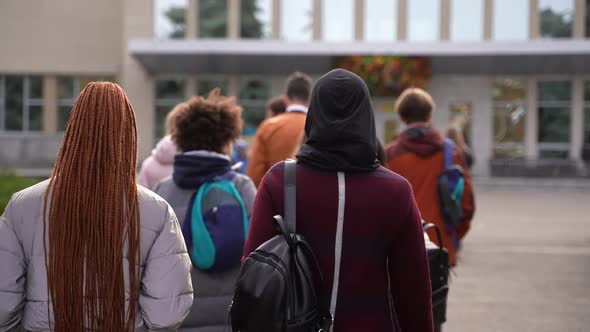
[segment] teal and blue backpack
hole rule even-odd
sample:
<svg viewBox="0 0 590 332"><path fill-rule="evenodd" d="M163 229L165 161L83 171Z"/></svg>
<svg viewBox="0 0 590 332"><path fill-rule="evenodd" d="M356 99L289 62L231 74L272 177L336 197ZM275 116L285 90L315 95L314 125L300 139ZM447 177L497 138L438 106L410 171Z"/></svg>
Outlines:
<svg viewBox="0 0 590 332"><path fill-rule="evenodd" d="M462 201L465 183L463 169L460 165L455 164L453 160L454 142L447 138L444 142L444 168L438 178L438 189L441 212L449 234L454 234L454 230L461 222L463 214ZM453 235L453 243L458 246L458 239Z"/></svg>
<svg viewBox="0 0 590 332"><path fill-rule="evenodd" d="M199 269L215 272L222 272L235 267L239 265L242 256L249 225L247 211L240 194L232 182L236 172L230 171L223 175L202 184L190 199L182 228L183 235L187 246L192 263Z"/></svg>

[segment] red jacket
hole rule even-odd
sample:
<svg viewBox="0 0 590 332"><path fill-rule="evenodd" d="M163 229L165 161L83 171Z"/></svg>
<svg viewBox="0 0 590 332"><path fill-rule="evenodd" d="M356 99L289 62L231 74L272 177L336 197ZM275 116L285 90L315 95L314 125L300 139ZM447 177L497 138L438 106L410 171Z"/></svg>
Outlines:
<svg viewBox="0 0 590 332"><path fill-rule="evenodd" d="M340 276L334 327L334 332L350 332L369 331L394 332L389 296L393 299L396 314L402 331L429 332L433 331L431 300L431 284L420 217L408 182L400 176L381 167L370 173L345 175L345 199ZM338 180L335 172L323 172L302 164L297 164L297 211L296 230L307 240L317 257L324 279L324 292L331 293L333 279L335 240L338 209ZM277 234L273 222L273 215L284 213L284 162L273 167L263 178L255 199L249 232L245 247L246 256Z"/></svg>
<svg viewBox="0 0 590 332"><path fill-rule="evenodd" d="M441 214L437 188L437 180L444 167L443 144L443 138L436 129L415 127L404 131L396 141L386 149L387 168L403 176L411 183L417 204L423 219L427 222L434 223L441 230L443 245L448 249L451 264L456 264L456 249L452 240L452 234L448 232ZM475 204L470 174L462 153L456 148L454 155L454 162L463 167L465 183L464 195L462 200L463 210L463 218L461 226L454 231L459 239L463 238L470 228L470 223L475 210ZM433 242L438 243L434 230L429 230L428 235Z"/></svg>

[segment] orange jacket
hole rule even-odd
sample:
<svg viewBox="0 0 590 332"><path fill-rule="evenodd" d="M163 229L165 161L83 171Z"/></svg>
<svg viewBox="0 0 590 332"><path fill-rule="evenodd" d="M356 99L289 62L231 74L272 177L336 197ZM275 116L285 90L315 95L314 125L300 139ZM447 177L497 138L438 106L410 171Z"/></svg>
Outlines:
<svg viewBox="0 0 590 332"><path fill-rule="evenodd" d="M426 222L433 223L440 229L444 247L448 249L451 264L456 265L456 249L452 240L452 235L448 231L441 215L438 194L438 177L444 168L443 139L435 129L430 129L424 137L415 137L404 132L397 141L386 149L387 168L405 177L412 186L415 198L422 217ZM454 230L457 237L461 240L469 230L471 220L475 210L475 204L471 179L466 163L457 147L454 154L454 162L463 167L465 183L464 195L462 200L463 210L463 220L461 226ZM432 241L439 244L435 232L431 229L427 232Z"/></svg>
<svg viewBox="0 0 590 332"><path fill-rule="evenodd" d="M301 112L286 112L266 120L259 126L250 154L246 174L252 179L256 186L258 186L266 172L276 163L295 156L301 143L305 124L306 114Z"/></svg>

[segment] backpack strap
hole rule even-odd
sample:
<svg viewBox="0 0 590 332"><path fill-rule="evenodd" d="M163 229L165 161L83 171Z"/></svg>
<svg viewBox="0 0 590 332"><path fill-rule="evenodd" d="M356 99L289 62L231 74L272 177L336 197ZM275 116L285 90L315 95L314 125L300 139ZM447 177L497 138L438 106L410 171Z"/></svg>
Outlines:
<svg viewBox="0 0 590 332"><path fill-rule="evenodd" d="M291 233L296 233L296 160L287 160L285 161L284 178L284 203L286 224L287 230Z"/></svg>
<svg viewBox="0 0 590 332"><path fill-rule="evenodd" d="M450 139L445 137L443 150L444 154L444 168L445 170L451 167L454 163L453 157L454 151L454 142Z"/></svg>
<svg viewBox="0 0 590 332"><path fill-rule="evenodd" d="M338 203L337 224L335 244L334 277L330 305L330 313L332 317L332 322L334 321L338 294L341 259L342 245L343 228L345 205L345 173L341 172L337 172L338 180ZM334 328L334 324L332 324L330 330L332 332Z"/></svg>

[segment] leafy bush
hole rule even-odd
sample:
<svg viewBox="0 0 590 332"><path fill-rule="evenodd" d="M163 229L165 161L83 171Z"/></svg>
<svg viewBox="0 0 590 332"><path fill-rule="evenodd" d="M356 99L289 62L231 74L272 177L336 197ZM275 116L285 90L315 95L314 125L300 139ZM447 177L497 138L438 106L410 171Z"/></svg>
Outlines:
<svg viewBox="0 0 590 332"><path fill-rule="evenodd" d="M0 171L0 212L4 213L4 210L10 199L13 193L14 193L40 182L40 179L18 176L14 172L8 171Z"/></svg>

